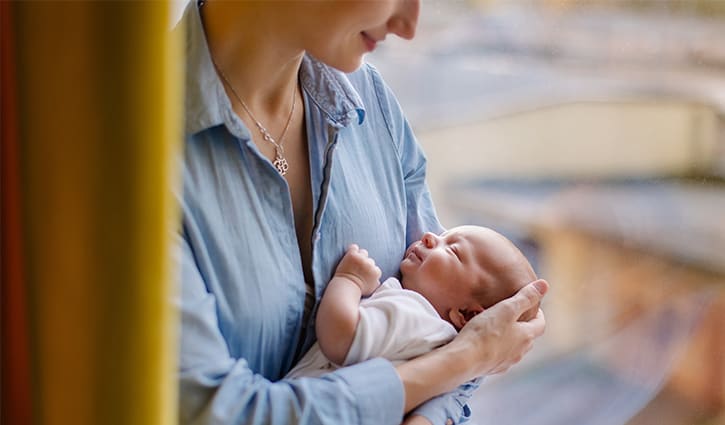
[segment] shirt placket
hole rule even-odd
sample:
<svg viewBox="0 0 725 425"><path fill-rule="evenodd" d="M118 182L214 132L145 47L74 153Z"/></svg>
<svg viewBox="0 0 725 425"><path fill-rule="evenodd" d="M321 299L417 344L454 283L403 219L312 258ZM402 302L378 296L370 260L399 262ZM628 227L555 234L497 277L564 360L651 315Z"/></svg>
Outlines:
<svg viewBox="0 0 725 425"><path fill-rule="evenodd" d="M326 142L323 155L322 179L321 188L314 215L311 243L312 255L312 270L315 299L318 300L325 284L320 277L318 254L318 248L322 235L322 223L331 181L332 166L335 148L339 140L339 128L332 124L328 123L326 129ZM314 306L308 317L304 318L302 326L302 334L297 348L299 356L302 350L311 345L314 338L314 318L316 314L317 301Z"/></svg>

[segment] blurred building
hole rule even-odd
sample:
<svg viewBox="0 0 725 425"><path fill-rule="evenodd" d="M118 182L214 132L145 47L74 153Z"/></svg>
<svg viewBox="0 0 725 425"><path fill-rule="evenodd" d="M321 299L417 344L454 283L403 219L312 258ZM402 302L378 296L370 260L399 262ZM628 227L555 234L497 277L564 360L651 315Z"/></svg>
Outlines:
<svg viewBox="0 0 725 425"><path fill-rule="evenodd" d="M399 97L429 157L429 183L445 226L474 222L497 228L516 240L554 287L544 303L550 330L523 365L503 377L489 380L472 404L480 423L514 424L643 425L719 425L725 421L725 226L725 69L725 19L725 1L473 0L425 3L419 39L411 44L390 44L371 57ZM530 396L536 413L520 410L520 399Z"/></svg>

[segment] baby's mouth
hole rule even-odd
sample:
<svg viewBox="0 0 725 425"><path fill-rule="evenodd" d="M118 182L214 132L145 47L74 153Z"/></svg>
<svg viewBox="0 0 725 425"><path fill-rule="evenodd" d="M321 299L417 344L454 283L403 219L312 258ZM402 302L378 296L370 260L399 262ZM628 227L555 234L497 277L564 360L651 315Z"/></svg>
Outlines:
<svg viewBox="0 0 725 425"><path fill-rule="evenodd" d="M419 251L419 243L414 243L409 247L405 253L404 258L406 258L416 262L422 262L423 259Z"/></svg>
<svg viewBox="0 0 725 425"><path fill-rule="evenodd" d="M418 246L416 245L411 250L411 254L418 262L422 262L423 260L423 259L418 249Z"/></svg>

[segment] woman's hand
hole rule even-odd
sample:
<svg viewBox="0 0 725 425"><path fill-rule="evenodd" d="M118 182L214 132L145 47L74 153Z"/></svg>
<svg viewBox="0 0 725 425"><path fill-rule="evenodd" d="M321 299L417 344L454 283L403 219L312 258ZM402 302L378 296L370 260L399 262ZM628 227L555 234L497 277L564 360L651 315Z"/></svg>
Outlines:
<svg viewBox="0 0 725 425"><path fill-rule="evenodd" d="M535 317L527 321L519 321L520 317L529 310L539 305L549 286L545 280L539 279L522 288L517 294L500 302L471 319L461 330L459 334L452 343L471 347L468 351L477 357L471 358L475 376L499 373L504 372L521 360L524 355L532 348L534 340L543 334L545 329L545 321L543 312L539 309Z"/></svg>
<svg viewBox="0 0 725 425"><path fill-rule="evenodd" d="M532 347L534 339L542 335L546 326L542 310L530 321L522 321L518 320L526 311L538 305L550 286L545 280L537 280L527 285L512 297L502 301L471 319L463 328L453 341L439 348L395 367L405 388L405 413L409 412L421 403L435 396L451 390L462 383L480 376L504 372L523 357Z"/></svg>
<svg viewBox="0 0 725 425"><path fill-rule="evenodd" d="M369 296L375 291L380 284L381 271L375 264L374 260L368 256L368 252L364 249L360 249L357 244L351 244L346 253L336 269L335 276L345 278L356 284L360 289L362 296Z"/></svg>

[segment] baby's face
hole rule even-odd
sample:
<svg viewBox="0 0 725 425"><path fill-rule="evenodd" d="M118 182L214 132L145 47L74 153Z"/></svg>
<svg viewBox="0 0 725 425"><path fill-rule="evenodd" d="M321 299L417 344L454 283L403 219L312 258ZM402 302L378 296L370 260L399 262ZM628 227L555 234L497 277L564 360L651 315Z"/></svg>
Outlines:
<svg viewBox="0 0 725 425"><path fill-rule="evenodd" d="M526 259L510 241L492 230L476 226L458 226L440 235L428 233L408 248L400 267L402 276L401 283L404 288L418 292L431 302L440 316L448 321L450 309L472 312L478 312L512 295L522 286L536 278Z"/></svg>
<svg viewBox="0 0 725 425"><path fill-rule="evenodd" d="M482 277L483 270L478 264L478 251L482 250L481 239L477 233L467 226L454 228L439 235L427 232L420 240L412 244L407 250L400 267L402 276L401 282L403 287L417 292L424 296L436 309L440 316L447 319L449 310L472 302L475 287Z"/></svg>

